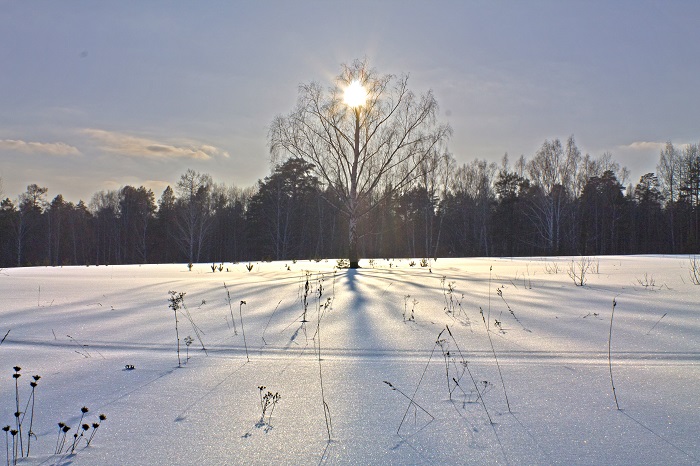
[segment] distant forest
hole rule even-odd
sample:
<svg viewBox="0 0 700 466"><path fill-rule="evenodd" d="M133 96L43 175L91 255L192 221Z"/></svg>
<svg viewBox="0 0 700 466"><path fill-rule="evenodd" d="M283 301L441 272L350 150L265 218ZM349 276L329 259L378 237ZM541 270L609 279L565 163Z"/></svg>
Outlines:
<svg viewBox="0 0 700 466"><path fill-rule="evenodd" d="M700 152L698 144L676 148L670 141L660 153L656 173L647 173L634 183L608 152L597 158L581 154L572 136L564 144L558 139L545 141L533 157L509 161L507 154L499 164L478 160L458 166L450 154L441 154L421 165L416 182L390 197L377 192L379 204L359 221L359 250L363 258L586 255L672 253L694 254L700 252ZM15 199L5 198L0 205L0 267L161 263L198 263L335 258L346 257L348 247L347 224L329 190L312 173L310 164L294 157L280 163L257 186L244 189L213 183L211 176L187 170L173 186L165 189L158 199L148 188L127 186L117 190L96 192L88 202L69 203L59 194L49 200L47 188L33 184Z"/></svg>

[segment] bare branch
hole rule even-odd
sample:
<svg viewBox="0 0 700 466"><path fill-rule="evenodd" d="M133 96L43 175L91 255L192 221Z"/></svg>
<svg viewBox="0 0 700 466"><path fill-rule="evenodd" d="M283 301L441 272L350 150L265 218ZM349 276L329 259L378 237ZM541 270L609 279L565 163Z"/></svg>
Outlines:
<svg viewBox="0 0 700 466"><path fill-rule="evenodd" d="M269 130L269 145L273 160L290 157L298 157L313 164L315 173L341 202L341 210L347 215L350 227L351 263L356 262L353 257L353 248L357 238L356 227L358 219L370 211L383 199L403 189L420 176L419 167L451 136L451 127L436 122L438 106L431 90L418 97L408 87L408 76L379 75L364 61L355 60L351 65L344 65L333 86L325 90L316 82L300 86L296 108L288 115L275 117ZM342 101L343 89L355 80L363 85L369 96L361 107L351 108ZM383 196L374 195L381 187Z"/></svg>

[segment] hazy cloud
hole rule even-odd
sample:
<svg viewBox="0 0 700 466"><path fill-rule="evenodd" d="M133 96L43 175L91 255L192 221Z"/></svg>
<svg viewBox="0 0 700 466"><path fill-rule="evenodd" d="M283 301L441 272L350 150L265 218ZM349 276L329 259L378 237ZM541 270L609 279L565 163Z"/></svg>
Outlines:
<svg viewBox="0 0 700 466"><path fill-rule="evenodd" d="M20 140L4 139L0 139L0 151L6 150L19 152L27 154L45 154L59 156L70 156L81 155L81 152L75 147L61 142L53 143L29 142Z"/></svg>
<svg viewBox="0 0 700 466"><path fill-rule="evenodd" d="M646 151L653 151L651 150L658 152L664 149L666 142L654 142L642 141L638 141L627 145L623 145L618 148L625 150L640 151L648 152Z"/></svg>
<svg viewBox="0 0 700 466"><path fill-rule="evenodd" d="M169 144L145 138L132 136L126 134L96 129L85 129L81 132L98 142L102 150L132 157L139 157L156 159L183 158L206 160L216 157L229 157L228 152L210 145L194 143Z"/></svg>

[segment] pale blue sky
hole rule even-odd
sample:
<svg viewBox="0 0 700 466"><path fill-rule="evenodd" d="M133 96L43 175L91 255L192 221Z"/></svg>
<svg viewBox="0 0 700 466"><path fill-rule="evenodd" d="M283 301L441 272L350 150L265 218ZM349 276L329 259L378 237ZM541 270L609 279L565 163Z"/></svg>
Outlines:
<svg viewBox="0 0 700 466"><path fill-rule="evenodd" d="M247 187L270 172L266 129L276 114L289 112L295 104L298 84L313 81L330 83L342 64L365 56L380 73L410 73L410 87L420 93L432 88L440 105L442 120L451 124L455 133L448 146L460 164L478 158L499 162L503 155L531 157L546 138L575 136L580 149L596 157L606 151L632 171L632 182L656 166L660 146L670 139L677 144L700 142L700 2L694 1L238 1L118 1L0 1L0 169L5 195L15 199L32 182L49 188L49 200L61 192L69 201L88 200L94 192L128 185L147 185L159 197L166 185L174 184L187 167L211 174L215 181Z"/></svg>

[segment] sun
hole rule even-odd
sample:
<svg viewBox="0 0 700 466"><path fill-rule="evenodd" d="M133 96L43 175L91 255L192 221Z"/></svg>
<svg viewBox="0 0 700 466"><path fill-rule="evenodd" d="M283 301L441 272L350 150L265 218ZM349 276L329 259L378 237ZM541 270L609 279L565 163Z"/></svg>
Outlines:
<svg viewBox="0 0 700 466"><path fill-rule="evenodd" d="M368 97L367 92L363 85L357 80L353 80L348 86L345 90L344 95L344 103L353 108L356 108L364 105Z"/></svg>

